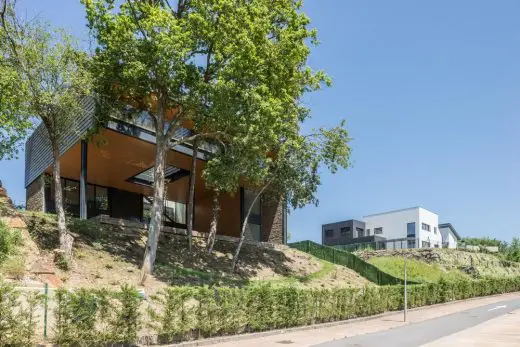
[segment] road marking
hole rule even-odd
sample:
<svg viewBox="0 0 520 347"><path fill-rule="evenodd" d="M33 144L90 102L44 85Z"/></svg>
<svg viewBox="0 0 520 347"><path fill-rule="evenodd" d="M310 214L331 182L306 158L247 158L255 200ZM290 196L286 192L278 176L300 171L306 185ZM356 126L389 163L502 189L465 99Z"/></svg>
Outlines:
<svg viewBox="0 0 520 347"><path fill-rule="evenodd" d="M508 306L506 305L500 305L502 306L497 306L493 308L488 310L488 312L491 311L499 309L505 308Z"/></svg>

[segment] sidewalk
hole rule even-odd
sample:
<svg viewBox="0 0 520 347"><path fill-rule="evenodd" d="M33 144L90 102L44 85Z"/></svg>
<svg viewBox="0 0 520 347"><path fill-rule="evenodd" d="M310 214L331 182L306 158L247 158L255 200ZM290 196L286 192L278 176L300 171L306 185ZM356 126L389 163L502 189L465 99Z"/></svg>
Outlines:
<svg viewBox="0 0 520 347"><path fill-rule="evenodd" d="M292 331L290 330L285 332L281 331L269 333L261 336L247 335L230 337L228 341L219 343L219 339L194 342L180 345L190 346L201 345L208 345L220 347L253 346L257 347L290 344L294 346L309 346L334 340L358 335L371 333L383 330L396 328L408 324L415 323L458 312L510 299L520 298L520 293L511 293L497 296L473 299L415 309L408 312L407 323L403 323L403 313L401 312L387 314L371 319L362 319L354 320L328 327L310 326L306 330Z"/></svg>

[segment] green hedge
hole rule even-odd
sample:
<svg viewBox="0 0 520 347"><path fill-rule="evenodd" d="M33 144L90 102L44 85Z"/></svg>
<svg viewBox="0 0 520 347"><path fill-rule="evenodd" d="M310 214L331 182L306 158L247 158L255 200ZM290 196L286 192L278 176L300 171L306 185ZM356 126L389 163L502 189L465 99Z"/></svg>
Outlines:
<svg viewBox="0 0 520 347"><path fill-rule="evenodd" d="M36 293L22 292L11 285L6 283L0 277L0 346L35 346L36 326L38 317L36 313L42 302L42 296Z"/></svg>
<svg viewBox="0 0 520 347"><path fill-rule="evenodd" d="M241 288L205 288L183 287L171 288L152 299L162 311L149 310L154 324L153 329L160 337L160 342L165 343L197 338L285 328L347 319L403 309L404 303L403 285L387 286L368 286L361 290L348 288L336 289L304 289L293 287L274 287L266 285ZM516 291L520 291L520 278L451 282L442 280L437 283L414 285L409 286L409 307L416 307L475 297Z"/></svg>
<svg viewBox="0 0 520 347"><path fill-rule="evenodd" d="M290 248L291 247L310 254L318 258L340 265L347 267L355 271L370 281L379 285L388 285L403 284L403 280L384 272L375 266L365 261L354 254L328 246L324 246L308 240L289 244ZM411 284L418 284L418 283L407 281Z"/></svg>
<svg viewBox="0 0 520 347"><path fill-rule="evenodd" d="M114 292L106 290L82 289L75 291L70 291L63 289L58 289L54 298L56 305L54 312L55 318L55 342L61 346L83 346L102 345L107 343L128 344L137 341L137 335L141 325L140 312L141 296L134 288L123 286L120 291Z"/></svg>
<svg viewBox="0 0 520 347"><path fill-rule="evenodd" d="M117 292L84 289L73 291L58 290L55 296L51 298L55 302L54 342L61 346L130 345L137 343L139 334L157 334L160 344L220 335L226 335L308 325L372 315L402 309L404 305L403 286L368 286L362 289L343 288L339 289L306 289L294 287L278 287L263 285L239 288L217 287L172 287L152 297L147 301L143 301L135 289L126 286ZM507 292L520 291L520 278L513 278L448 282L443 280L433 283L409 286L409 308ZM0 283L0 345L24 346L33 343L36 318L34 314L39 299L35 296L30 307L21 310L20 294L11 286Z"/></svg>

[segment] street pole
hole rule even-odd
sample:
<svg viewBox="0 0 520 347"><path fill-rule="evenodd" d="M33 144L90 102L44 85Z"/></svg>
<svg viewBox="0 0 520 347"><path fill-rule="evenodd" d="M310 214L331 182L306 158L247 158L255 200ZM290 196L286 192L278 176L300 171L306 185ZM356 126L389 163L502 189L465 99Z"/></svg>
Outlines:
<svg viewBox="0 0 520 347"><path fill-rule="evenodd" d="M405 255L404 264L404 322L408 321L407 320L407 260Z"/></svg>

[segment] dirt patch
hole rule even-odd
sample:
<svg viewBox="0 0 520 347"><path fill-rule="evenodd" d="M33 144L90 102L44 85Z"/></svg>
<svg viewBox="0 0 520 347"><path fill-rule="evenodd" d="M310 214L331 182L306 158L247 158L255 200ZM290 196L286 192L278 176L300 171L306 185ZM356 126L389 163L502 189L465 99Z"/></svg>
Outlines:
<svg viewBox="0 0 520 347"><path fill-rule="evenodd" d="M170 285L217 285L240 286L268 282L278 285L293 285L324 288L341 287L361 287L370 283L350 269L325 262L310 255L282 245L270 248L247 244L243 246L235 273L230 273L232 255L237 244L225 241L216 241L213 254L207 254L205 238L194 238L192 251L189 253L187 238L180 235L162 234L160 239L154 276L147 280L144 288L147 293L152 293ZM73 288L82 287L101 287L114 288L124 284L139 286L140 268L146 240L146 231L138 229L121 229L121 227L101 224L95 221L82 221L72 218L68 219L68 228L75 236L73 253L74 259L67 271L57 268L53 263L53 250L59 246L55 216L41 213L24 212L19 215L26 225L25 231L29 244L34 244L26 254L31 260L27 267L26 277L38 281L50 281L55 284ZM34 263L43 264L47 270L42 273L35 271ZM48 267L53 269L54 273L49 273Z"/></svg>

